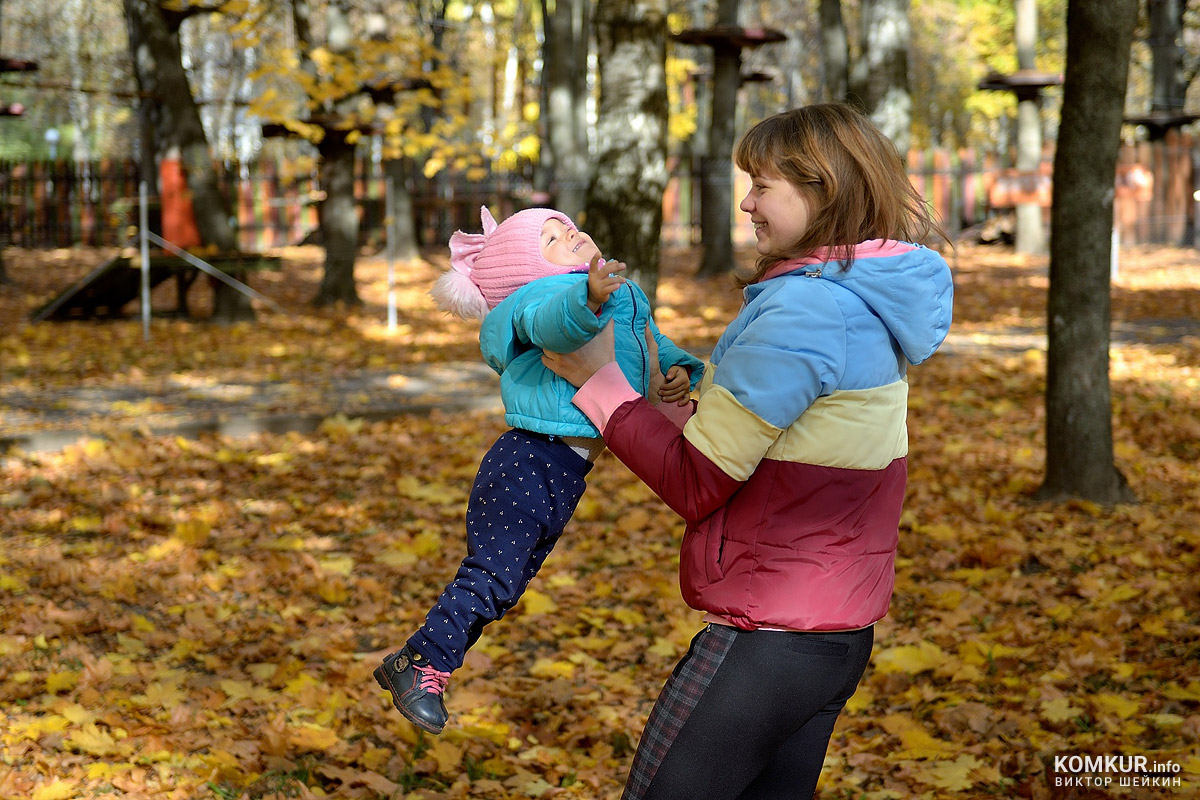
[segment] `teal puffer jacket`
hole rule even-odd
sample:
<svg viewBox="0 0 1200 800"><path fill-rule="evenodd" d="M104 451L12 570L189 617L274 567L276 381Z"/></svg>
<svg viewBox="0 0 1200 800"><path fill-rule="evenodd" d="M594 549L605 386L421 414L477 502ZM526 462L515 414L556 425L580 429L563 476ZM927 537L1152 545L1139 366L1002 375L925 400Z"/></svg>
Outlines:
<svg viewBox="0 0 1200 800"><path fill-rule="evenodd" d="M481 325L480 344L485 362L499 374L506 424L536 432L561 436L598 437L602 435L571 402L576 388L544 367L541 361L542 351L571 352L582 346L613 319L617 361L632 386L645 394L649 379L648 358L645 331L648 325L657 344L661 371L677 364L689 369L693 389L703 375L704 363L682 350L659 331L651 316L648 296L629 280L604 303L598 316L587 307L587 272L544 277L523 286L489 312Z"/></svg>

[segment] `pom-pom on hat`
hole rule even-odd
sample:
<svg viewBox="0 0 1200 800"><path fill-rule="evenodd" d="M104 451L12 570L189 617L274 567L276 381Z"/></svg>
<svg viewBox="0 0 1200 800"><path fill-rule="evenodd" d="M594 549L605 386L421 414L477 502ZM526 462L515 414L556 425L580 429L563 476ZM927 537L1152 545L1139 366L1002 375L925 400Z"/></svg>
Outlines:
<svg viewBox="0 0 1200 800"><path fill-rule="evenodd" d="M450 238L451 268L438 279L431 292L439 307L462 318L483 318L488 312L520 287L538 278L571 272L579 267L558 265L546 260L541 251L541 230L547 220L557 219L573 230L578 229L566 215L554 209L532 208L515 213L498 225L486 207L481 208L483 234L474 234L457 231Z"/></svg>

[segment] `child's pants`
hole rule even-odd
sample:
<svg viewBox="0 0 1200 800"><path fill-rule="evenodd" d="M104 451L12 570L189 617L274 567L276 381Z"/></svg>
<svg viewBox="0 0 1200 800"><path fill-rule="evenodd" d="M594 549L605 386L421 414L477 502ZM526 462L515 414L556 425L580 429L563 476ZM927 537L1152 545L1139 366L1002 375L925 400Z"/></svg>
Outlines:
<svg viewBox="0 0 1200 800"><path fill-rule="evenodd" d="M467 555L427 616L424 624L407 643L429 659L431 667L448 673L462 666L467 650L476 642L487 624L502 617L516 603L553 548L575 510L586 486L584 478L593 465L559 439L515 429L502 434L484 457L470 494L466 517Z"/></svg>

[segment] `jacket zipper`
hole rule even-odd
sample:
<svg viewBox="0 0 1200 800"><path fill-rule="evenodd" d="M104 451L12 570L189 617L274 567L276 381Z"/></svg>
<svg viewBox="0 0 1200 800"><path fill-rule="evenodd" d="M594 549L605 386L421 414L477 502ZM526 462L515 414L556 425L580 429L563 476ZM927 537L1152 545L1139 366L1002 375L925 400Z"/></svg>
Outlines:
<svg viewBox="0 0 1200 800"><path fill-rule="evenodd" d="M633 307L633 313L631 321L631 326L633 337L638 343L639 349L641 353L641 363L644 365L642 379L642 387L641 392L643 396L647 395L649 387L648 382L650 373L652 368L648 363L648 353L646 350L644 331L642 336L638 336L637 329L638 303L636 296L631 287L626 286L630 293Z"/></svg>

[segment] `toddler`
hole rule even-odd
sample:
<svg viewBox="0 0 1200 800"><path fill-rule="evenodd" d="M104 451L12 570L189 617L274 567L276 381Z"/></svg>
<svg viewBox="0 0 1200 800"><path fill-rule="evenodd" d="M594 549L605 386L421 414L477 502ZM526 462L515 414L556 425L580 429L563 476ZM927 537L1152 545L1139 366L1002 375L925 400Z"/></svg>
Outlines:
<svg viewBox="0 0 1200 800"><path fill-rule="evenodd" d="M483 358L499 375L506 424L513 426L496 441L484 457L471 490L466 513L467 553L454 577L402 649L385 657L373 674L403 716L426 732L440 733L449 717L443 699L448 680L487 625L514 607L560 537L585 488L585 477L604 446L601 432L571 403L575 388L543 366L542 351L571 352L612 323L618 362L627 379L653 402L684 403L703 372L703 364L660 333L651 316L648 296L620 274L625 264L604 261L594 241L561 212L544 208L525 209L497 224L486 208L481 209L483 234L456 233L450 238L451 268L436 283L432 293L441 308L464 318L482 318L480 341Z"/></svg>

